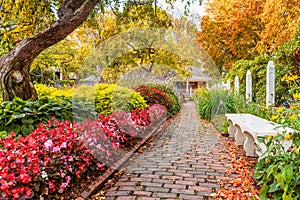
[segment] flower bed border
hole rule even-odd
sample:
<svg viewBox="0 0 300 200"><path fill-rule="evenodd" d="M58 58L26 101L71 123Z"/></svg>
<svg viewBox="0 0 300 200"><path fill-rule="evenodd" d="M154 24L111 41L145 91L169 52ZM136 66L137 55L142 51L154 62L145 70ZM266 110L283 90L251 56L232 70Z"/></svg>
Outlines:
<svg viewBox="0 0 300 200"><path fill-rule="evenodd" d="M163 127L162 125L169 120L165 120L167 121L160 122L156 128L148 133L141 141L137 142L137 144L128 152L124 154L120 160L119 160L112 166L103 174L96 178L96 181L95 181L89 185L87 189L86 189L80 194L82 195L78 197L74 200L83 200L89 197L95 193L101 186L103 186L106 181L112 177L115 172L117 172L118 168L119 170L123 164L139 149L142 145L146 143L149 138L156 132L160 132L158 131Z"/></svg>

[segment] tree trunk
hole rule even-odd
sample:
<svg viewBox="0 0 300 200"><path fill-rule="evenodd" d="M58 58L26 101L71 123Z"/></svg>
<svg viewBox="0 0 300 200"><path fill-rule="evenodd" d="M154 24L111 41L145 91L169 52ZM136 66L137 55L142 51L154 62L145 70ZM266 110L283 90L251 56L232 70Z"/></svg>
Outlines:
<svg viewBox="0 0 300 200"><path fill-rule="evenodd" d="M21 62L13 56L6 58L2 64L1 62L0 78L2 91L2 95L3 101L11 101L14 97L18 97L23 99L26 100L30 99L33 100L37 100L37 94L31 81L29 71L29 67L31 63L23 63Z"/></svg>
<svg viewBox="0 0 300 200"><path fill-rule="evenodd" d="M48 28L42 32L31 38L25 38L13 49L6 55L0 58L0 86L2 93L3 101L10 101L15 97L19 97L25 100L29 99L33 100L37 100L37 94L31 81L30 75L29 73L32 62L43 50L55 44L63 39L84 22L93 8L95 7L99 0L64 0L61 5L58 11L59 19Z"/></svg>

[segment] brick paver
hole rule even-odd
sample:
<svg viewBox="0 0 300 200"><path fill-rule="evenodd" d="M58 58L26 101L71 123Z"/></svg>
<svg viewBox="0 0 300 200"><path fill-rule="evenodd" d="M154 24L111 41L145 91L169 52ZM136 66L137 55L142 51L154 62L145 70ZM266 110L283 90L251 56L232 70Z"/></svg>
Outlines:
<svg viewBox="0 0 300 200"><path fill-rule="evenodd" d="M126 169L124 174L113 187L107 190L105 199L131 199L140 200L145 199L149 200L154 199L210 199L210 195L217 192L220 188L219 181L223 181L227 178L225 172L229 164L226 158L227 154L222 151L222 146L217 142L221 140L212 126L204 121L199 119L196 108L193 102L186 102L183 106L180 116L176 118L174 123L164 130L160 137L156 138L151 145L143 153L136 155L124 165Z"/></svg>

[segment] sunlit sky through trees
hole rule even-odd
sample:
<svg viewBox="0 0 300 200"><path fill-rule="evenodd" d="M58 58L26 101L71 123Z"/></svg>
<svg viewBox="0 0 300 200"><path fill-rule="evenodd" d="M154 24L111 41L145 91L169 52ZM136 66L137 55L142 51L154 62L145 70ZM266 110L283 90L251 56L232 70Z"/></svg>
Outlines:
<svg viewBox="0 0 300 200"><path fill-rule="evenodd" d="M184 9L185 3L184 3L180 1L176 1L174 4L174 8L172 9L171 10L170 5L166 4L165 1L166 0L158 0L158 6L162 7L162 8L167 10L171 12L173 16L177 18L178 17L182 17L184 14ZM198 15L198 19L205 14L205 3L207 3L207 0L204 0L202 4L203 5L199 5L199 4L200 3L196 2L189 7L189 18L193 18L193 16Z"/></svg>

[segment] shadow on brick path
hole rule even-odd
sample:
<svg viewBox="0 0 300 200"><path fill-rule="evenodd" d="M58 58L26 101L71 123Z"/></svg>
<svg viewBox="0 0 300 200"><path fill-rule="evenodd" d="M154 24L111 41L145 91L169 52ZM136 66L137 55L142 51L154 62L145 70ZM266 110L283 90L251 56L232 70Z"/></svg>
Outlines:
<svg viewBox="0 0 300 200"><path fill-rule="evenodd" d="M225 139L218 137L218 132L213 128L211 124L199 119L196 107L193 102L188 102L183 105L181 113L170 126L163 131L143 153L135 155L125 165L125 172L116 183L114 186L107 190L105 199L129 200L176 199L185 199L192 200L211 199L210 195L217 192L220 188L218 182L226 179L225 171L229 165L228 161L225 159L228 155L223 150L224 147L217 143Z"/></svg>

